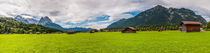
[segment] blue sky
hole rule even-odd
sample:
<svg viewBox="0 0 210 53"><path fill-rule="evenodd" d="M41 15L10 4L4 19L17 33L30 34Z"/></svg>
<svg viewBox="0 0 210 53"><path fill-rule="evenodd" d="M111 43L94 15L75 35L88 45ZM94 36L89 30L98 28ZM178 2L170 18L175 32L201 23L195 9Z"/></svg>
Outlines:
<svg viewBox="0 0 210 53"><path fill-rule="evenodd" d="M71 25L74 27L81 27L79 26L84 25L90 22L97 22L109 20L109 17L111 16L105 15L104 15L100 17L96 17L96 19L90 20L85 20L84 22L78 23L71 23L69 22L64 24ZM105 22L101 24L107 23L111 23L109 22ZM58 21L56 22L60 22L62 21Z"/></svg>
<svg viewBox="0 0 210 53"><path fill-rule="evenodd" d="M83 25L86 25L87 23L94 22L106 21L109 20L110 16L106 15L104 15L100 17L96 17L96 19L91 20L87 20L83 22L79 23L74 24L76 23L67 23L65 24L72 25L74 27L79 27ZM129 14L133 16L135 16L139 14L140 13L141 13L140 9L139 11L134 11L122 13L125 14ZM100 22L102 23L98 23L101 24L110 24L114 22Z"/></svg>
<svg viewBox="0 0 210 53"><path fill-rule="evenodd" d="M130 15L135 16L142 12L142 11L139 10L137 11L126 12L123 14L132 14Z"/></svg>

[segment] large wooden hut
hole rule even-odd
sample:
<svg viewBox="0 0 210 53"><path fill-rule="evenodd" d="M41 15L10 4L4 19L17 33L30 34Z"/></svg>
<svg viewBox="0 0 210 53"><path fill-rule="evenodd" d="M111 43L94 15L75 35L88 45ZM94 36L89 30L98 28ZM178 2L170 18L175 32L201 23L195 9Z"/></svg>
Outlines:
<svg viewBox="0 0 210 53"><path fill-rule="evenodd" d="M183 21L182 23L181 21L180 30L180 31L185 32L200 32L201 30L200 31L201 25L201 23L200 22L190 21Z"/></svg>
<svg viewBox="0 0 210 53"><path fill-rule="evenodd" d="M124 33L136 33L136 29L132 27L128 27L126 28L121 32Z"/></svg>

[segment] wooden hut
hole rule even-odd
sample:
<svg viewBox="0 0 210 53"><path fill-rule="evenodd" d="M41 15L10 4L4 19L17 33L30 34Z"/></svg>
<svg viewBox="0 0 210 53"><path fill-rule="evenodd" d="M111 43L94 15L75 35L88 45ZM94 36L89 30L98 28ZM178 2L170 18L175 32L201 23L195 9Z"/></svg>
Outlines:
<svg viewBox="0 0 210 53"><path fill-rule="evenodd" d="M132 27L126 27L128 28L124 28L126 29L121 32L123 33L136 33L136 29Z"/></svg>
<svg viewBox="0 0 210 53"><path fill-rule="evenodd" d="M90 33L95 33L95 31L91 30Z"/></svg>
<svg viewBox="0 0 210 53"><path fill-rule="evenodd" d="M200 32L201 30L200 31L201 25L201 23L200 22L188 21L183 21L181 24L180 28L182 29L179 31L186 32Z"/></svg>
<svg viewBox="0 0 210 53"><path fill-rule="evenodd" d="M41 32L36 32L36 34L41 34Z"/></svg>
<svg viewBox="0 0 210 53"><path fill-rule="evenodd" d="M75 31L67 30L66 33L69 34L75 34L76 32Z"/></svg>

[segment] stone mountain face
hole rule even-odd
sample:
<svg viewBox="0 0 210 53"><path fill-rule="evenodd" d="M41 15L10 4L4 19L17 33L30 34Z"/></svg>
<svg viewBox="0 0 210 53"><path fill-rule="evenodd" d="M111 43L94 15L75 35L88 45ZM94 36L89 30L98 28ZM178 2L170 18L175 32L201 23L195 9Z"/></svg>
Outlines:
<svg viewBox="0 0 210 53"><path fill-rule="evenodd" d="M63 27L57 24L52 22L50 18L47 16L43 17L42 16L38 23L40 25L41 25L52 28L57 29L64 31L65 31Z"/></svg>
<svg viewBox="0 0 210 53"><path fill-rule="evenodd" d="M29 24L37 24L39 22L37 20L29 18L24 18L23 16L19 15L17 15L14 19L21 22Z"/></svg>
<svg viewBox="0 0 210 53"><path fill-rule="evenodd" d="M33 19L27 19L28 23L35 24L39 23L38 22L37 20Z"/></svg>
<svg viewBox="0 0 210 53"><path fill-rule="evenodd" d="M13 18L16 20L24 23L31 24L36 24L43 25L43 26L52 28L57 29L64 31L64 28L57 24L53 23L49 17L47 16L43 17L42 16L40 20L36 20L33 18L26 18L25 15L17 15L17 16ZM32 15L31 17L33 17ZM28 16L27 15L27 17L28 17Z"/></svg>
<svg viewBox="0 0 210 53"><path fill-rule="evenodd" d="M136 27L151 26L180 26L178 25L182 22L180 21L198 21L202 23L203 24L207 24L207 22L202 16L198 15L197 15L191 10L183 8L177 9L179 8L166 8L160 5L159 5L155 7L147 10L143 12L132 18L127 19L123 19L116 22L107 27L108 28L125 28L129 26Z"/></svg>
<svg viewBox="0 0 210 53"><path fill-rule="evenodd" d="M46 17L43 17L40 19L38 24L43 25L47 24L48 23L53 23L49 17L48 16L44 16Z"/></svg>

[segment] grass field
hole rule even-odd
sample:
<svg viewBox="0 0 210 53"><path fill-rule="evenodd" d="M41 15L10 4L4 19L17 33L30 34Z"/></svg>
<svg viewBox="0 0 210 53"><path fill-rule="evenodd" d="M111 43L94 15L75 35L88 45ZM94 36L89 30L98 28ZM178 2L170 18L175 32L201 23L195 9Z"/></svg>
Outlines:
<svg viewBox="0 0 210 53"><path fill-rule="evenodd" d="M89 34L91 33L80 33L71 35L67 34L39 34L41 35L33 34L12 34L8 35L4 34L0 35L0 53L210 53L210 32L190 33L184 33L177 31L169 31L159 32L154 31L150 32L138 32L135 34L123 34L119 32L104 32Z"/></svg>

